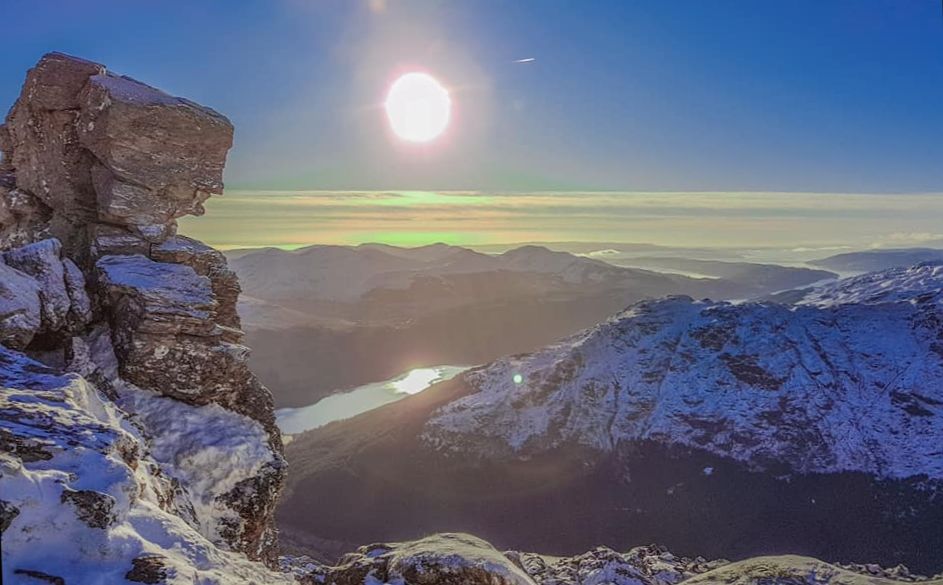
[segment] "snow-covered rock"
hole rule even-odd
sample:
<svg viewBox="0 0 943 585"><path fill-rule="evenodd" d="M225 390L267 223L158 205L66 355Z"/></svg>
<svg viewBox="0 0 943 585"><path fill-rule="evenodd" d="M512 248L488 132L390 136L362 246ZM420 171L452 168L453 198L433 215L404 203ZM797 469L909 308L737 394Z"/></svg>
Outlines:
<svg viewBox="0 0 943 585"><path fill-rule="evenodd" d="M226 519L226 510L213 496L265 463L266 437L259 424L214 406L198 409L130 387L120 388L121 401L114 403L80 375L60 372L0 346L0 498L3 510L3 583L33 583L31 576L42 575L70 584L142 582L191 583L286 583L291 581L236 552L227 552L224 538L206 524L208 518ZM193 481L199 466L207 466L201 481ZM140 581L147 574L160 576L160 580ZM212 438L211 442L191 439L200 435ZM239 457L259 458L248 465ZM235 477L217 479L227 471Z"/></svg>
<svg viewBox="0 0 943 585"><path fill-rule="evenodd" d="M312 580L338 584L344 583L370 585L427 585L440 584L489 585L535 585L533 581L524 570L483 540L467 534L446 533L433 535L416 541L363 546L342 558L337 566L319 568L312 572Z"/></svg>
<svg viewBox="0 0 943 585"><path fill-rule="evenodd" d="M41 318L40 287L38 282L23 273L0 262L0 343L13 348L19 348L26 347L32 340L41 325Z"/></svg>
<svg viewBox="0 0 943 585"><path fill-rule="evenodd" d="M726 560L709 561L701 557L693 559L674 555L666 547L651 546L637 547L625 553L620 553L606 547L598 547L583 554L570 557L552 557L530 553L509 552L505 554L519 565L540 585L555 585L567 583L578 583L582 585L673 585L726 564Z"/></svg>
<svg viewBox="0 0 943 585"><path fill-rule="evenodd" d="M342 558L337 565L322 565L303 558L284 558L286 569L292 571L302 583L333 585L671 585L686 584L713 585L779 583L794 585L889 585L906 582L921 582L930 585L940 585L941 579L911 575L903 565L888 570L875 565L840 566L826 563L807 557L789 555L761 557L735 562L684 557L673 554L665 547L654 545L636 547L622 554L606 547L598 547L577 556L559 557L516 551L499 552L486 542L466 534L445 533L433 535L416 541L367 545Z"/></svg>
<svg viewBox="0 0 943 585"><path fill-rule="evenodd" d="M55 237L13 248L2 255L3 262L36 280L39 286L39 297L41 302L42 332L72 331L80 329L91 319L91 310L90 301L85 290L85 280L82 273L71 259L61 257L61 244Z"/></svg>
<svg viewBox="0 0 943 585"><path fill-rule="evenodd" d="M855 570L805 557L792 555L753 558L724 565L718 568L685 581L688 585L748 585L761 584L820 585L825 583L835 585L876 585L917 581L937 585L943 581L939 576L933 579L921 578L914 579L895 570L885 570L873 564L869 570Z"/></svg>
<svg viewBox="0 0 943 585"><path fill-rule="evenodd" d="M874 305L895 302L908 302L916 305L943 304L943 260L923 262L912 266L897 267L863 274L824 285L811 290L798 304L802 304L823 307L847 304L861 304Z"/></svg>

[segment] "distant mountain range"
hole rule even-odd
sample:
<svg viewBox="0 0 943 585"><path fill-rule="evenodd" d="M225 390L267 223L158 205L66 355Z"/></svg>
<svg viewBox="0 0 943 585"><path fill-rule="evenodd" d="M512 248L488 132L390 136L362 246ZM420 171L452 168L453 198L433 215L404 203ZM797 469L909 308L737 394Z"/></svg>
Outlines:
<svg viewBox="0 0 943 585"><path fill-rule="evenodd" d="M868 272L903 266L908 266L927 261L943 261L943 249L929 248L904 248L902 249L878 249L840 254L808 262L810 264L841 272Z"/></svg>
<svg viewBox="0 0 943 585"><path fill-rule="evenodd" d="M411 368L436 364L478 364L506 354L530 350L596 323L638 300L676 294L719 299L748 298L789 288L806 286L835 275L826 271L744 263L688 261L712 276L692 278L663 263L654 270L617 266L600 260L536 246L523 246L492 255L441 243L412 249L368 243L357 247L315 246L293 251L273 249L231 253L231 265L238 275L243 289L239 309L253 352L252 367L273 391L278 406L297 406L310 403L332 390L389 378ZM684 262L677 257L664 262Z"/></svg>
<svg viewBox="0 0 943 585"><path fill-rule="evenodd" d="M733 557L788 551L842 561L869 559L933 572L943 568L943 446L943 262L862 275L815 288L794 304L709 302L680 297L640 302L605 322L532 353L503 358L401 402L300 435L287 448L292 473L280 513L283 525L354 542L406 538L413 534L461 528L483 535L498 546L508 543L563 555L599 543L664 542L679 552Z"/></svg>

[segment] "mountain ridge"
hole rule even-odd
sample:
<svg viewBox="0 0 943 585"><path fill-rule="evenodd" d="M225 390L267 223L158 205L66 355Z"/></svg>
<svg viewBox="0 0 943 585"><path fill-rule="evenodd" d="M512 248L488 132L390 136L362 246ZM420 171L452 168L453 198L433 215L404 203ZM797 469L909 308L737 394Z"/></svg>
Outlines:
<svg viewBox="0 0 943 585"><path fill-rule="evenodd" d="M594 541L658 540L682 552L698 550L711 555L769 555L769 545L832 559L873 558L933 569L943 534L933 527L943 519L935 502L943 486L939 445L943 439L943 402L937 382L942 376L943 268L936 263L849 279L821 287L796 304L710 302L681 297L639 302L613 319L533 353L505 357L390 406L298 435L287 450L295 469L279 512L280 521L295 529L312 516L301 509L307 505L336 536L349 539L398 538L412 530L435 531L466 524L496 543L523 542L527 547L568 555ZM404 528L378 529L330 512L338 505L372 514L395 511ZM749 504L733 496L739 488L752 490ZM891 550L875 543L883 541L902 543ZM864 511L881 523L867 523ZM354 476L364 487L347 485Z"/></svg>

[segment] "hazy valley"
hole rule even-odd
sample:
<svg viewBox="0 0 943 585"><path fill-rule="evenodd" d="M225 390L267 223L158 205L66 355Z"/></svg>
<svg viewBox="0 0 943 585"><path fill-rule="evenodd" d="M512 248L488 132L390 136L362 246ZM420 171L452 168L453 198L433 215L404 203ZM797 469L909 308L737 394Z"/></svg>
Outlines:
<svg viewBox="0 0 943 585"><path fill-rule="evenodd" d="M302 406L336 390L388 378L413 368L439 364L481 364L505 355L531 350L594 324L641 299L681 294L698 298L743 299L801 287L836 277L834 273L822 270L752 263L641 257L634 262L650 264L648 269L628 268L592 258L530 245L488 255L465 248L440 244L418 248L366 245L354 247L318 246L291 251L271 249L230 253L231 263L243 286L239 309L252 351L251 367L274 392L277 406ZM697 278L677 273L695 267L700 273Z"/></svg>

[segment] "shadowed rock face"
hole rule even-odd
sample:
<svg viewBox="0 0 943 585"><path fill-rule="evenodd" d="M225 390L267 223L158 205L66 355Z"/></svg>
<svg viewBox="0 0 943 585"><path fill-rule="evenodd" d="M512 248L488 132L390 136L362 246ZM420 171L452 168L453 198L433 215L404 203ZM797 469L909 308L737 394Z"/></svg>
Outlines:
<svg viewBox="0 0 943 585"><path fill-rule="evenodd" d="M135 558L132 562L134 567L124 577L129 581L150 584L157 584L165 582L169 572L164 564L164 557L152 554Z"/></svg>
<svg viewBox="0 0 943 585"><path fill-rule="evenodd" d="M106 529L115 522L116 518L112 511L115 506L115 498L106 494L91 490L64 490L60 497L62 503L69 504L73 507L78 518L93 528Z"/></svg>
<svg viewBox="0 0 943 585"><path fill-rule="evenodd" d="M259 442L254 431L233 439L233 447L255 452L257 458L237 461L230 473L200 479L200 489L190 496L207 500L189 515L201 532L219 546L245 553L249 558L274 563L276 544L272 515L285 472L270 393L250 372L236 305L240 288L221 253L197 241L176 235L176 217L203 214L203 201L223 190L222 175L227 153L232 144L233 127L225 117L207 108L106 70L103 65L52 52L29 71L21 93L0 129L0 340L7 349L20 350L54 368L83 374L142 420L150 416L142 389L196 408L219 407L247 418L246 429L262 428ZM212 442L246 430L221 428L222 438L199 433L199 415L185 424L152 416L144 428L155 452L166 451L170 462L186 447L193 453L207 453L218 447ZM76 508L91 528L109 530L108 494L73 488L62 493L61 504ZM23 464L30 460L25 427L3 433L4 444L16 446ZM37 377L29 373L13 378L6 376L4 385L21 390L38 389ZM172 444L182 432L188 435L186 446Z"/></svg>

